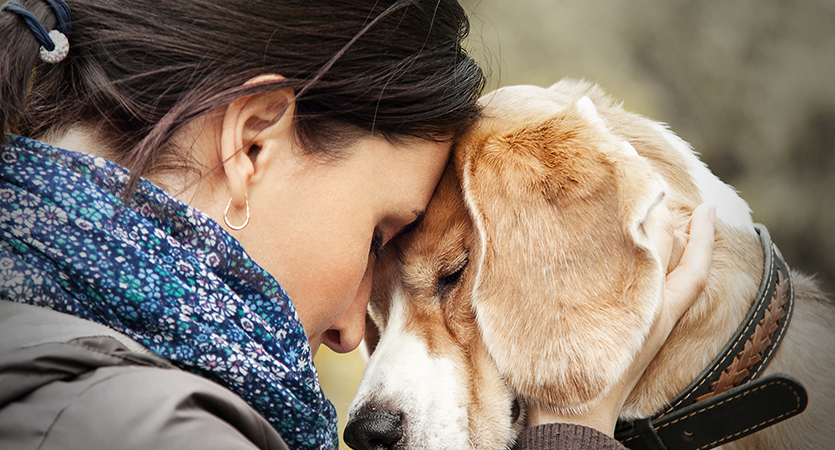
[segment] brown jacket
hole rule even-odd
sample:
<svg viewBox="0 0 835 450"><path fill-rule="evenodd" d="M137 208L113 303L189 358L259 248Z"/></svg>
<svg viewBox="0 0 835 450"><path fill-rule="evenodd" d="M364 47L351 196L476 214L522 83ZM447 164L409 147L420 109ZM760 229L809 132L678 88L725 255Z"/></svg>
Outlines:
<svg viewBox="0 0 835 450"><path fill-rule="evenodd" d="M164 359L152 354L127 337L94 323L42 308L0 300L0 449L81 450L120 449L287 449L285 443L269 423L233 392L209 380L176 368Z"/></svg>
<svg viewBox="0 0 835 450"><path fill-rule="evenodd" d="M614 439L594 429L577 425L554 423L526 429L518 438L515 450L547 450L551 449L568 450L627 450L624 446Z"/></svg>

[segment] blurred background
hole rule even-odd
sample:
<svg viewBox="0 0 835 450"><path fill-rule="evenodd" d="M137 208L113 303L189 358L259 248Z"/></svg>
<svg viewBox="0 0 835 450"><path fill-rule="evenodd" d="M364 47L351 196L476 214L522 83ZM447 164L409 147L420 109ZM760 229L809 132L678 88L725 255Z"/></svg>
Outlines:
<svg viewBox="0 0 835 450"><path fill-rule="evenodd" d="M835 3L831 0L737 0L732 2L683 0L462 0L472 25L468 47L490 76L487 91L506 85L529 84L547 86L566 76L597 82L627 109L669 124L672 130L692 145L716 175L736 188L752 207L754 220L765 224L791 267L816 275L828 292L835 292ZM363 361L356 352L338 356L323 347L316 361L325 390L340 410L340 427L344 427L347 407L359 382Z"/></svg>

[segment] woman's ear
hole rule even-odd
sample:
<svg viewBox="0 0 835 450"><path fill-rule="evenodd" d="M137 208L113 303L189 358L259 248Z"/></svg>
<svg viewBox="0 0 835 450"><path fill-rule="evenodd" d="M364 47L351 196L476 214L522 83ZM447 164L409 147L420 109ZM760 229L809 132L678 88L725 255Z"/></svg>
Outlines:
<svg viewBox="0 0 835 450"><path fill-rule="evenodd" d="M282 149L291 149L293 140L294 92L288 88L254 94L234 101L227 106L223 118L221 134L221 159L228 188L231 195L230 207L242 210L246 207L248 186L257 179L276 152ZM285 78L274 74L266 74L250 79L245 85L276 82Z"/></svg>

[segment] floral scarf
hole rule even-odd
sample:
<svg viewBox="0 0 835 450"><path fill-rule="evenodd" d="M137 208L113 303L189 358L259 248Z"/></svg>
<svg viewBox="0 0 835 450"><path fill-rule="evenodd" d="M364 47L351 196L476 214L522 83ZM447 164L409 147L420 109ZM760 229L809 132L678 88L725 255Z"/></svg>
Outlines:
<svg viewBox="0 0 835 450"><path fill-rule="evenodd" d="M238 242L210 218L142 180L129 207L118 197L128 178L128 171L102 158L62 150L23 137L7 136L8 144L0 149L0 297L52 309L103 324L128 336L182 368L216 381L235 392L269 421L291 448L337 448L335 407L323 396L311 357L309 345L292 303L277 281L250 259Z"/></svg>

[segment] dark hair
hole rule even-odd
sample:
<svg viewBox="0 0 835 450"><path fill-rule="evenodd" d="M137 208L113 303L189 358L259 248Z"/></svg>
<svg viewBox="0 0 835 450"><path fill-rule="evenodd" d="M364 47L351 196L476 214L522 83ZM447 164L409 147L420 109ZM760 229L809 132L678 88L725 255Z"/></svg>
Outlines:
<svg viewBox="0 0 835 450"><path fill-rule="evenodd" d="M94 127L98 135L115 153L112 158L134 172L127 191L131 191L139 175L169 158L166 144L185 123L211 110L253 93L289 88L296 92L294 131L306 152L331 154L361 131L379 133L388 139L406 136L435 140L453 139L474 122L481 113L476 102L485 81L482 72L460 45L469 28L466 15L456 0L284 0L165 1L161 0L70 0L72 31L68 59L52 66L37 60L38 43L16 14L0 13L0 40L7 42L0 58L0 123L4 130L36 138L80 123ZM43 0L30 0L21 2L51 30L57 21ZM243 86L247 79L272 72L287 78L281 82Z"/></svg>

